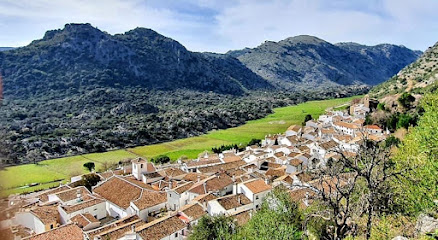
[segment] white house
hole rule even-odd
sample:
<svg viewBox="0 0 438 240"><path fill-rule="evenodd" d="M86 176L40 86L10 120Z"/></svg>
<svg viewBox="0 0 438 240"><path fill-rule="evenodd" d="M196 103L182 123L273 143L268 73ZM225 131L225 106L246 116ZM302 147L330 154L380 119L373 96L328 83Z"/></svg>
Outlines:
<svg viewBox="0 0 438 240"><path fill-rule="evenodd" d="M296 136L300 134L301 134L302 129L301 126L297 125L293 125L289 126L285 133L286 136L294 136L294 135Z"/></svg>
<svg viewBox="0 0 438 240"><path fill-rule="evenodd" d="M183 206L187 204L188 204L190 195L188 191L194 184L193 182L187 182L174 188L170 188L166 190L167 196L167 206L169 210L173 210L174 211L179 209Z"/></svg>
<svg viewBox="0 0 438 240"><path fill-rule="evenodd" d="M93 216L95 218L99 220L104 218L107 216L106 205L105 201L104 200L96 199L91 199L86 201L80 202L74 205L66 205L58 206L58 210L60 217L60 221L63 225L64 224L68 223L73 217L79 214L89 214Z"/></svg>
<svg viewBox="0 0 438 240"><path fill-rule="evenodd" d="M131 208L133 208L137 216L139 216L142 220L147 222L148 221L148 217L153 216L154 216L159 213L162 209L166 209L167 199L167 194L163 192L159 192L149 191L144 190L140 198L131 202L130 204Z"/></svg>
<svg viewBox="0 0 438 240"><path fill-rule="evenodd" d="M134 177L138 180L142 180L142 178L143 174L152 173L152 172L156 172L156 170L155 166L151 163L142 158L136 158L138 159L134 159L131 161L132 165L132 173Z"/></svg>
<svg viewBox="0 0 438 240"><path fill-rule="evenodd" d="M247 197L242 193L238 193L238 194L229 195L212 200L207 203L207 212L212 216L225 214L229 216L237 212L253 209L253 202Z"/></svg>
<svg viewBox="0 0 438 240"><path fill-rule="evenodd" d="M39 234L50 230L56 228L59 224L58 212L55 206L45 206L41 207L37 207L23 212L17 212L13 219L13 223L17 225L21 225L32 230L34 233Z"/></svg>
<svg viewBox="0 0 438 240"><path fill-rule="evenodd" d="M251 179L251 180L241 183L238 184L237 189L237 194L241 193L242 194L246 196L253 204L253 208L255 209L259 209L263 200L266 196L271 190L271 186L267 184L264 180L260 179Z"/></svg>
<svg viewBox="0 0 438 240"><path fill-rule="evenodd" d="M177 216L175 215L173 216L169 216L157 219L147 224L139 226L138 228L135 228L136 236L137 237L133 239L140 240L160 239L163 240L181 240L185 238L187 234L187 224Z"/></svg>

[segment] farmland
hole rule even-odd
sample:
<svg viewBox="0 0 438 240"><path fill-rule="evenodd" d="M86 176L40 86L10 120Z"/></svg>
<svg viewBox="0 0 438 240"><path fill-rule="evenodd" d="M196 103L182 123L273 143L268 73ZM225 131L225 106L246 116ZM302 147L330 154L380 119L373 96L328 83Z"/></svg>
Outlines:
<svg viewBox="0 0 438 240"><path fill-rule="evenodd" d="M236 144L247 144L252 138L261 139L267 134L280 133L285 131L287 127L293 124L300 124L304 119L305 115L310 114L315 118L324 112L325 109L341 105L348 102L357 96L349 98L335 99L320 101L312 101L293 106L278 108L274 109L274 113L269 115L264 118L247 122L247 123L238 127L221 130L212 131L204 135L163 143L120 150L54 159L42 161L37 164L29 164L18 166L8 167L0 171L0 190L2 190L2 196L13 193L28 192L51 187L59 184L59 181L67 181L73 176L87 173L82 164L90 161L95 162L97 170L102 169L103 164L107 163L113 164L123 160L134 158L139 156L149 158L162 154L169 156L173 161L183 156L190 158L196 158L199 153L221 145ZM32 183L40 183L42 184L31 188L19 188Z"/></svg>

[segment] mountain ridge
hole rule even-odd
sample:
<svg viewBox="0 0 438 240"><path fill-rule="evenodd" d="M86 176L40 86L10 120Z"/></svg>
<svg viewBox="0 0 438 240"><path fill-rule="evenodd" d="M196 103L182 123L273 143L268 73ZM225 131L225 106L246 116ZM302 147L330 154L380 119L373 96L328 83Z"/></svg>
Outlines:
<svg viewBox="0 0 438 240"><path fill-rule="evenodd" d="M405 66L415 60L419 56L419 51L413 51L403 46L399 46L388 44L380 44L373 46L368 46L355 43L342 43L332 44L320 38L308 35L293 36L277 42L271 41L266 41L257 47L253 48L245 48L241 50L230 51L226 53L237 58L249 68L278 87L288 89L301 89L309 87L323 88L329 86L351 85L355 84L374 85L384 81ZM377 74L370 74L375 71Z"/></svg>

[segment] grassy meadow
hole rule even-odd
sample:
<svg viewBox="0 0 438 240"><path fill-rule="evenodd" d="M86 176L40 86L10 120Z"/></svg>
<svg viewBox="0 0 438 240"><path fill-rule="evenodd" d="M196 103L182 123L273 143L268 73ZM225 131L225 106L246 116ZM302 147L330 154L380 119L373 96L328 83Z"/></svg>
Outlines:
<svg viewBox="0 0 438 240"><path fill-rule="evenodd" d="M315 118L324 113L325 109L338 106L349 102L350 100L361 96L347 98L326 100L322 101L312 101L293 106L283 107L274 109L273 113L261 119L249 121L245 124L238 127L221 130L212 131L204 135L177 140L169 142L101 153L95 153L42 161L37 164L29 164L10 167L0 170L0 184L1 196L6 196L13 193L19 193L32 191L52 187L60 184L52 182L58 180L67 181L73 176L87 173L82 164L90 161L95 162L97 170L101 169L104 163L116 163L122 160L128 159L140 156L150 158L162 154L168 155L173 161L183 156L190 158L196 158L199 153L205 150L209 150L213 147L222 145L235 144L247 144L252 138L261 139L267 134L282 133L292 124L300 124L304 119L305 115L310 114ZM40 183L42 184L31 188L19 188L31 183Z"/></svg>

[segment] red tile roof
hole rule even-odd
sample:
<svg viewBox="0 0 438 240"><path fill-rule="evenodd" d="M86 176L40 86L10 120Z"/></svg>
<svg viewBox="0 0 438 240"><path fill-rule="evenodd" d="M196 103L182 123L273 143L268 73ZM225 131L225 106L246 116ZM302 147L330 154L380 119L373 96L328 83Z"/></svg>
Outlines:
<svg viewBox="0 0 438 240"><path fill-rule="evenodd" d="M107 181L93 189L93 192L97 194L111 202L121 207L126 209L130 206L130 202L138 199L142 192L142 188L139 187L129 182L118 177L112 177Z"/></svg>
<svg viewBox="0 0 438 240"><path fill-rule="evenodd" d="M52 230L26 238L24 239L29 240L56 240L60 239L71 240L83 240L83 236L82 231L77 225L73 224L68 224Z"/></svg>
<svg viewBox="0 0 438 240"><path fill-rule="evenodd" d="M271 190L271 186L265 183L265 181L261 179L257 179L244 183L244 184L249 190L255 194L266 191Z"/></svg>

